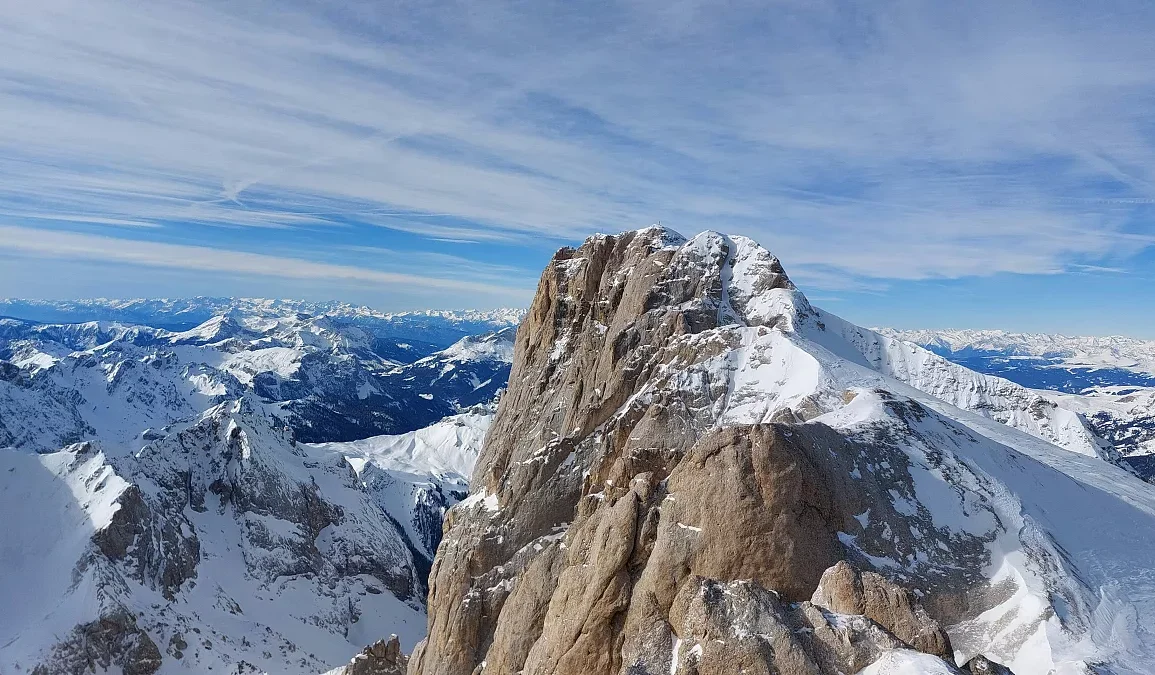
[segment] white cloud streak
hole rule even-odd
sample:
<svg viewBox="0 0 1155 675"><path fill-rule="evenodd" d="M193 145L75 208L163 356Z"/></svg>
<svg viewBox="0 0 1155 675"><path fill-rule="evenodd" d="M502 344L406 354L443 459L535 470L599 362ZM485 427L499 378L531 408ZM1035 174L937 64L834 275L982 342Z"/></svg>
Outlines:
<svg viewBox="0 0 1155 675"><path fill-rule="evenodd" d="M441 277L431 274L418 275L385 271L352 266L321 263L300 259L206 247L139 241L120 238L0 225L0 251L35 257L122 263L131 265L239 275L335 281L361 285L374 284L403 287L408 286L451 293L467 293L501 300L526 302L533 291L528 288Z"/></svg>
<svg viewBox="0 0 1155 675"><path fill-rule="evenodd" d="M709 228L748 233L774 249L790 269L834 289L853 279L921 279L1015 272L1050 273L1129 255L1152 244L1149 200L1155 198L1155 138L1148 114L1155 94L1155 9L1144 3L916 2L843 3L646 1L616 4L407 2L294 3L257 0L137 3L124 0L7 2L0 35L0 200L9 222L48 218L108 227L160 224L314 228L355 221L448 240L514 242L540 236L564 240L658 221L688 232Z"/></svg>

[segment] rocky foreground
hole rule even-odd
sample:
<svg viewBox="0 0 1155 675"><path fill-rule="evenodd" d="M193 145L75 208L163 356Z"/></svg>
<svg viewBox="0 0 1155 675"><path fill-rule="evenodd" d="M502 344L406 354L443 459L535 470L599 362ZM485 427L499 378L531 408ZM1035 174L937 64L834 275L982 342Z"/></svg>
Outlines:
<svg viewBox="0 0 1155 675"><path fill-rule="evenodd" d="M654 228L597 238L557 254L543 274L535 300L517 335L511 379L472 477L473 495L451 510L430 578L428 638L413 652L408 672L415 675L807 673L992 672L1040 673L1141 672L1155 661L1155 581L1150 573L1155 529L1155 492L1123 469L1082 418L1003 380L977 375L918 348L859 328L810 306L772 255L748 239L707 232L688 241L668 230Z"/></svg>

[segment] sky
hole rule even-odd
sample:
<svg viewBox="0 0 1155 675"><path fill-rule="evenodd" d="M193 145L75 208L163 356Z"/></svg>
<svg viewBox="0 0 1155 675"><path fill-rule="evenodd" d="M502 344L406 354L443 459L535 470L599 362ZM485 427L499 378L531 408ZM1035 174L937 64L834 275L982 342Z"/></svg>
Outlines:
<svg viewBox="0 0 1155 675"><path fill-rule="evenodd" d="M629 2L312 0L0 1L0 297L59 298L224 295L346 300L384 309L526 307L551 252L596 232L619 232L659 222L688 235L707 229L751 236L775 253L812 302L863 325L1155 336L1155 4L1147 2L891 2L633 0Z"/></svg>

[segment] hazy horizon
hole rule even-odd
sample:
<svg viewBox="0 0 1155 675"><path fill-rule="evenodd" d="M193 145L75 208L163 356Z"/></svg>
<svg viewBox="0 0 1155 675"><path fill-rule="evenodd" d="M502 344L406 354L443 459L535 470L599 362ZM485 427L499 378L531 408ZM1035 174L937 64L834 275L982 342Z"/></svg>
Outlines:
<svg viewBox="0 0 1155 675"><path fill-rule="evenodd" d="M1148 115L1155 90L1155 6L1133 0L1101 3L813 3L614 3L582 8L566 3L495 3L483 12L456 4L241 2L156 3L47 1L12 5L0 30L0 296L51 298L220 295L343 299L382 308L524 306L553 250L599 232L618 232L660 222L688 235L707 229L751 236L779 256L789 273L816 303L861 324L912 327L959 327L1155 337L1155 133Z"/></svg>

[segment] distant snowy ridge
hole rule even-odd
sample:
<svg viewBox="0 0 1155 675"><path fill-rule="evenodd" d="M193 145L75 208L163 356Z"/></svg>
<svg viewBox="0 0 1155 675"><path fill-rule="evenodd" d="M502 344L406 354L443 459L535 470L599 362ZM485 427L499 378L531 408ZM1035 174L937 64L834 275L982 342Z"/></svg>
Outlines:
<svg viewBox="0 0 1155 675"><path fill-rule="evenodd" d="M412 336L444 347L461 337L518 325L526 310L510 308L487 310L422 310L387 312L343 302L320 302L274 299L245 298L195 297L182 299L89 299L56 301L46 300L0 299L0 315L44 323L79 323L91 321L108 321L168 328L191 328L215 316L233 314L249 317L274 318L297 315L324 316L363 327L379 337Z"/></svg>
<svg viewBox="0 0 1155 675"><path fill-rule="evenodd" d="M1056 360L1056 367L1087 368L1091 369L1114 368L1155 376L1155 342L1122 336L1088 337L1076 337L1052 334L1018 333L999 330L905 330L879 328L875 331L887 336L921 345L938 353L964 356L989 354L1010 357L1032 357Z"/></svg>
<svg viewBox="0 0 1155 675"><path fill-rule="evenodd" d="M413 430L477 404L487 403L505 385L511 360L513 328L462 338L444 350L375 337L366 329L325 316L252 316L233 311L181 332L112 322L90 322L79 324L40 324L0 318L0 443L50 451L72 442L97 439L106 443L129 444L147 428L160 428L244 391L253 391L306 441L338 441Z"/></svg>
<svg viewBox="0 0 1155 675"><path fill-rule="evenodd" d="M1149 480L1155 479L1155 342L1123 337L1073 337L986 330L954 330L948 331L879 329L880 334L924 348L971 369L1003 377L1033 389L1036 395L1081 417L1096 434L1111 444L1124 463Z"/></svg>

